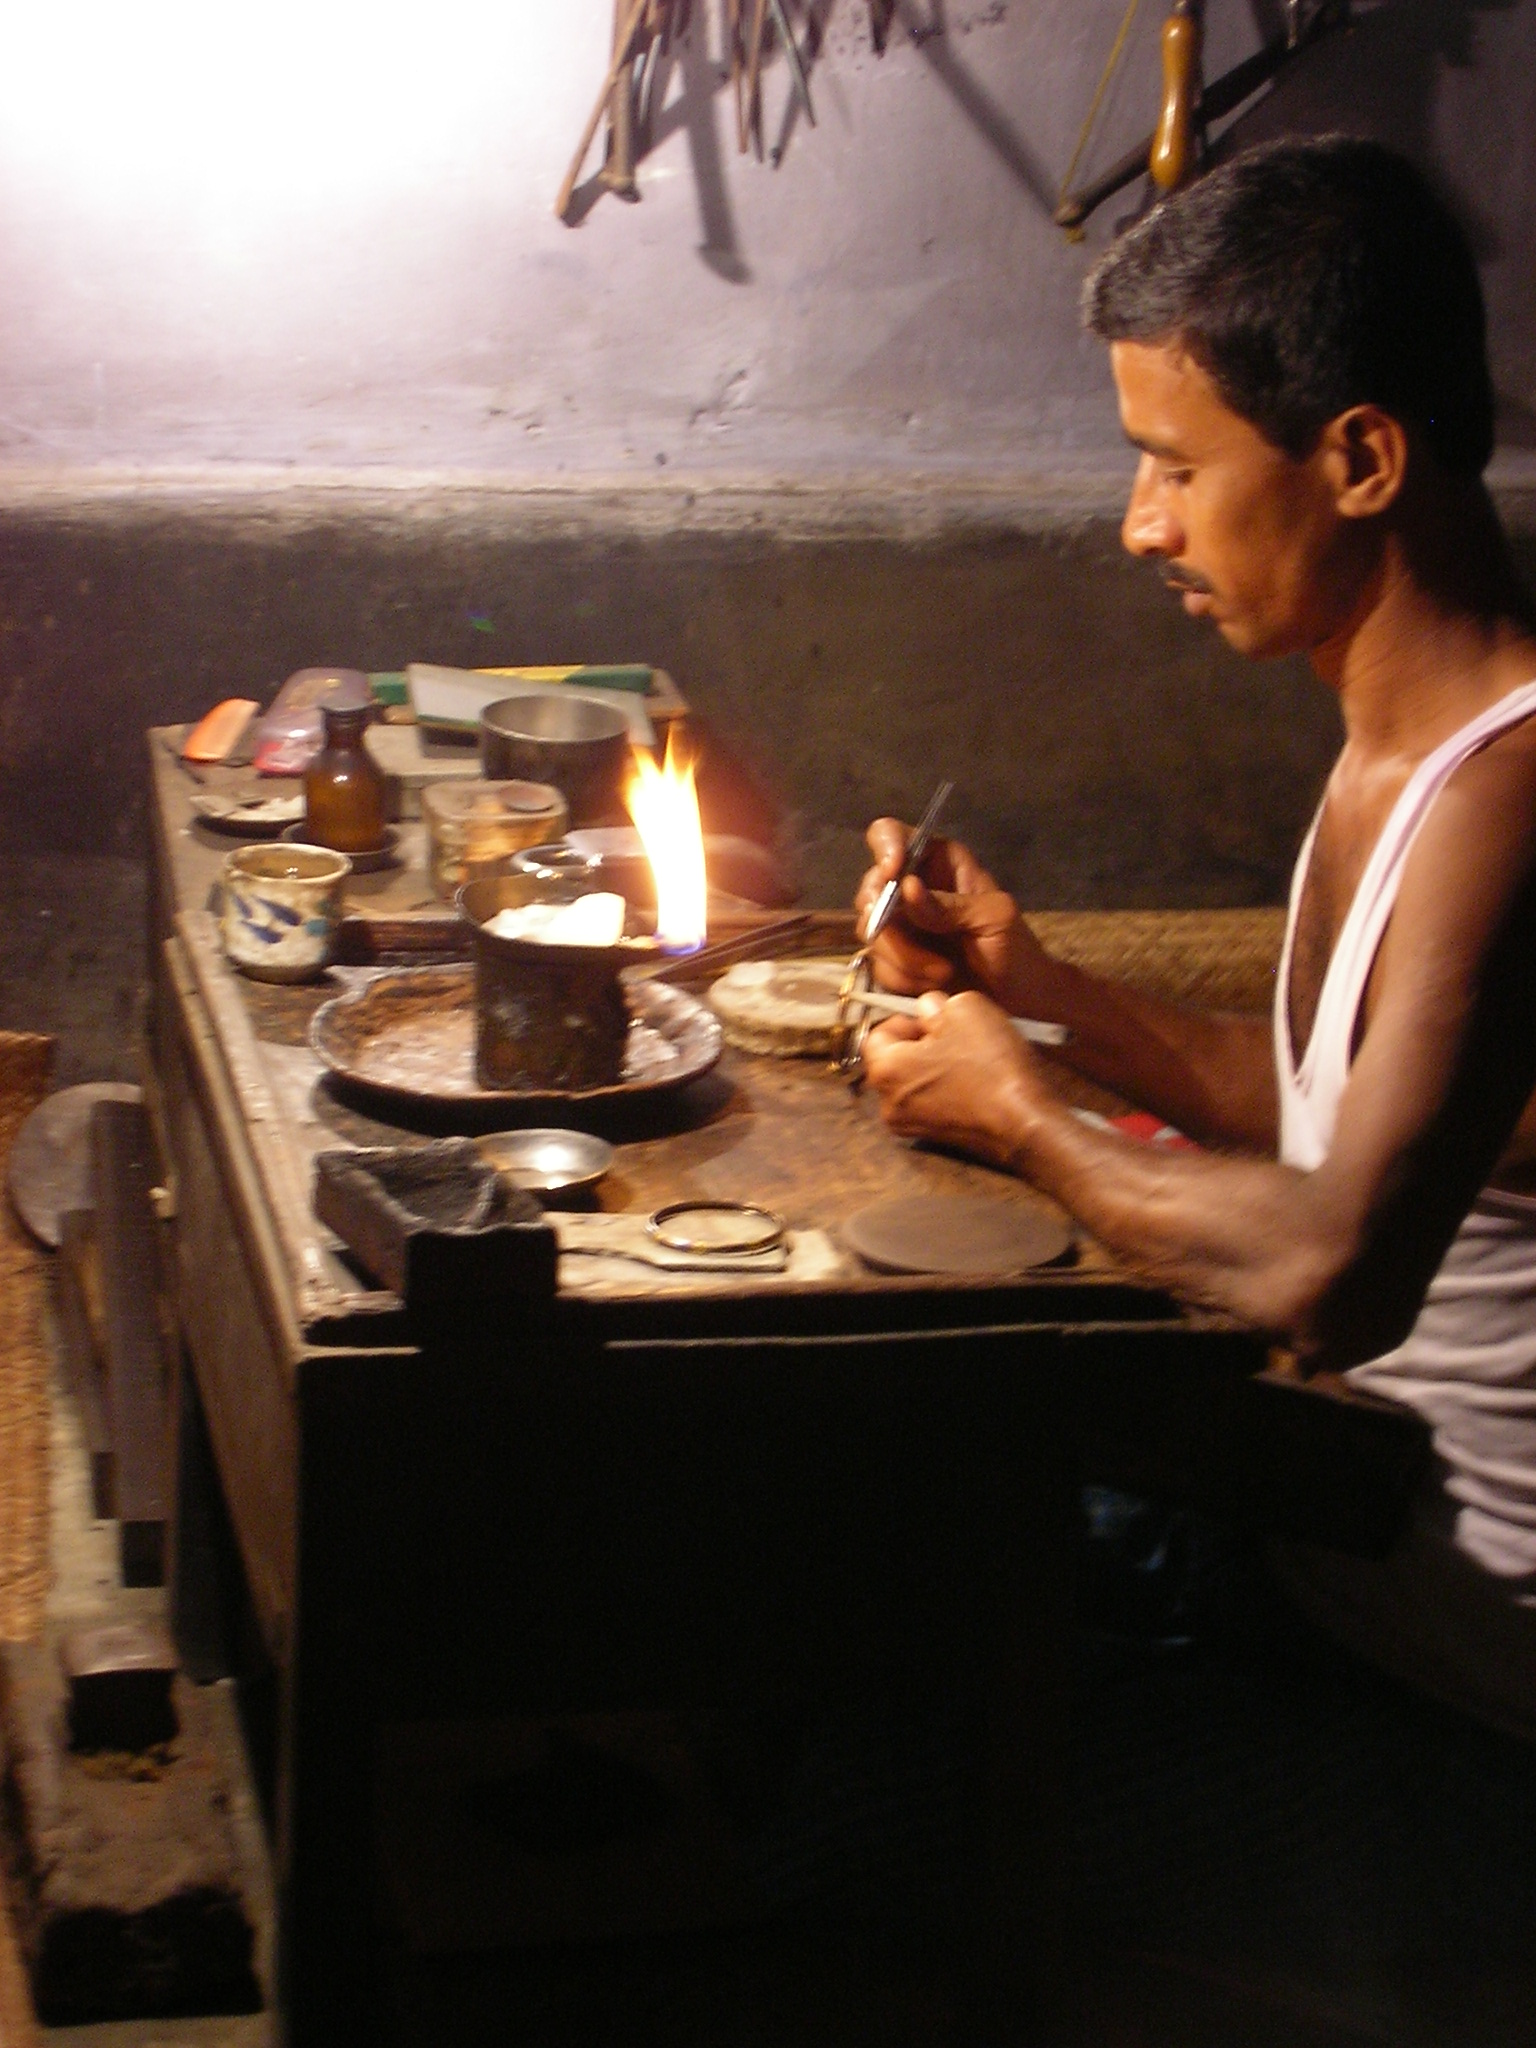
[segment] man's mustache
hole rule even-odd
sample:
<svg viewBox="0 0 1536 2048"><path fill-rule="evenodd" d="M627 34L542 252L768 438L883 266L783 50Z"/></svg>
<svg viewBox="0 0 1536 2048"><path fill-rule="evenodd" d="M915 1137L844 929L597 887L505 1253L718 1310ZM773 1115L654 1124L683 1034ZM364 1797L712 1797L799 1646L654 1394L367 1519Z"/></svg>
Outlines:
<svg viewBox="0 0 1536 2048"><path fill-rule="evenodd" d="M1213 587L1206 579L1194 572L1165 568L1159 572L1166 586L1176 593L1190 593L1214 595Z"/></svg>

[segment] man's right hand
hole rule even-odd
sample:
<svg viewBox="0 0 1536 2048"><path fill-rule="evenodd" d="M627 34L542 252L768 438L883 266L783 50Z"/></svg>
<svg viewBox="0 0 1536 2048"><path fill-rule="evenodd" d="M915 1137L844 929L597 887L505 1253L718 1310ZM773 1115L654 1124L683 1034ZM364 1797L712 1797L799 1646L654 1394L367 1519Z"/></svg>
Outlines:
<svg viewBox="0 0 1536 2048"><path fill-rule="evenodd" d="M905 878L896 910L875 945L872 957L879 985L905 994L978 988L1014 1015L1031 1013L1031 990L1041 988L1051 965L1012 901L961 842L940 838L931 843L919 874ZM854 905L861 935L872 904L887 881L899 871L911 835L909 827L894 818L877 819L865 835L875 860L860 883Z"/></svg>

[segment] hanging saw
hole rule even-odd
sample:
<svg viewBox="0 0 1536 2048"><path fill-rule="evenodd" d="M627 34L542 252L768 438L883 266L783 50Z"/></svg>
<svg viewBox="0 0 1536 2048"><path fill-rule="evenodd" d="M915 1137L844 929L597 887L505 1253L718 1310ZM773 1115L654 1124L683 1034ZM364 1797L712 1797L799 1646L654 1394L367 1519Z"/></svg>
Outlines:
<svg viewBox="0 0 1536 2048"><path fill-rule="evenodd" d="M1087 187L1064 192L1053 216L1058 225L1074 233L1105 200L1148 172L1161 191L1171 191L1197 168L1207 127L1238 108L1307 49L1333 30L1348 26L1348 0L1286 0L1286 30L1208 85L1201 86L1199 74L1202 0L1176 0L1162 31L1163 95L1157 128Z"/></svg>

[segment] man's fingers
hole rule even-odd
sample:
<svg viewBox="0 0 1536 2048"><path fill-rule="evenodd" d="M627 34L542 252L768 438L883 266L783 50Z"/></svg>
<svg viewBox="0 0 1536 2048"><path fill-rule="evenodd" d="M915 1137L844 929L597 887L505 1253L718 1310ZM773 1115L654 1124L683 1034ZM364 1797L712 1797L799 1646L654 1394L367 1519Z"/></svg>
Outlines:
<svg viewBox="0 0 1536 2048"><path fill-rule="evenodd" d="M864 1042L862 1056L866 1077L878 1088L887 1074L892 1062L900 1058L900 1048L921 1039L925 1034L925 1027L917 1018L895 1017L881 1020L868 1033Z"/></svg>
<svg viewBox="0 0 1536 2048"><path fill-rule="evenodd" d="M876 943L873 952L876 981L881 988L904 995L921 995L927 990L946 987L953 978L953 964L899 922L892 922Z"/></svg>
<svg viewBox="0 0 1536 2048"><path fill-rule="evenodd" d="M920 929L949 936L958 933L980 935L1002 929L1018 915L1010 896L994 887L981 892L935 889L909 878L902 888L902 913L909 923Z"/></svg>
<svg viewBox="0 0 1536 2048"><path fill-rule="evenodd" d="M881 817L872 822L866 831L866 841L875 860L875 868L883 882L897 872L905 855L910 836L909 828L900 820L890 817Z"/></svg>
<svg viewBox="0 0 1536 2048"><path fill-rule="evenodd" d="M879 1043L886 1047L921 1040L926 1034L925 1022L912 1014L880 1018L872 1027L867 1043L872 1044Z"/></svg>
<svg viewBox="0 0 1536 2048"><path fill-rule="evenodd" d="M918 930L944 934L952 932L957 926L951 905L954 900L946 893L933 890L917 876L908 876L902 881L900 893L900 913L907 923Z"/></svg>

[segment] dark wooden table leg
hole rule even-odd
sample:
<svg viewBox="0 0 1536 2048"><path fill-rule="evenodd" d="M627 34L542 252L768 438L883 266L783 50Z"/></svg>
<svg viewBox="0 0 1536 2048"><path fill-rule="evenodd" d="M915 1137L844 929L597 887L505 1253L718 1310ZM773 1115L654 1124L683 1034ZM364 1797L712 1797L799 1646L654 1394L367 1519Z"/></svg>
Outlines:
<svg viewBox="0 0 1536 2048"><path fill-rule="evenodd" d="M108 1410L114 1461L114 1505L120 1528L122 1576L126 1585L144 1586L164 1583L168 1484L169 1429L164 1345L158 1319L155 1286L158 1257L150 1200L153 1142L148 1116L141 1103L107 1100L94 1104L90 1124L92 1168L96 1194L96 1229L105 1316Z"/></svg>
<svg viewBox="0 0 1536 2048"><path fill-rule="evenodd" d="M1071 1449L1059 1412L1041 1415L1016 1480L1017 1514L1001 1518L1002 1546L997 1562L997 1633L987 1675L986 1721L977 1790L971 1978L974 2007L970 2037L993 2048L1059 2048L1073 2037L1071 1989L1067 1972L1064 1882L1068 1849L1066 1800L1073 1607L1075 1477Z"/></svg>
<svg viewBox="0 0 1536 2048"><path fill-rule="evenodd" d="M289 1732L282 1769L281 1876L278 1889L278 1993L287 2048L377 2048L382 2038L373 1910L374 1881L371 1762L372 1730L358 1725L355 1706L339 1694L337 1672L316 1668L326 1660L312 1656L288 1694Z"/></svg>
<svg viewBox="0 0 1536 2048"><path fill-rule="evenodd" d="M300 1366L298 1594L283 1684L278 1784L278 1982L287 2048L377 2048L383 2038L376 1945L373 1780L375 1699L380 1645L368 1640L370 1603L358 1575L366 1576L371 1522L388 1511L386 1502L371 1497L369 1405L353 1361L341 1354L322 1363L308 1357Z"/></svg>
<svg viewBox="0 0 1536 2048"><path fill-rule="evenodd" d="M233 1622L239 1598L236 1588L239 1563L190 1357L184 1346L178 1346L172 1427L173 1487L167 1579L170 1621L182 1668L193 1681L204 1685L234 1673Z"/></svg>

